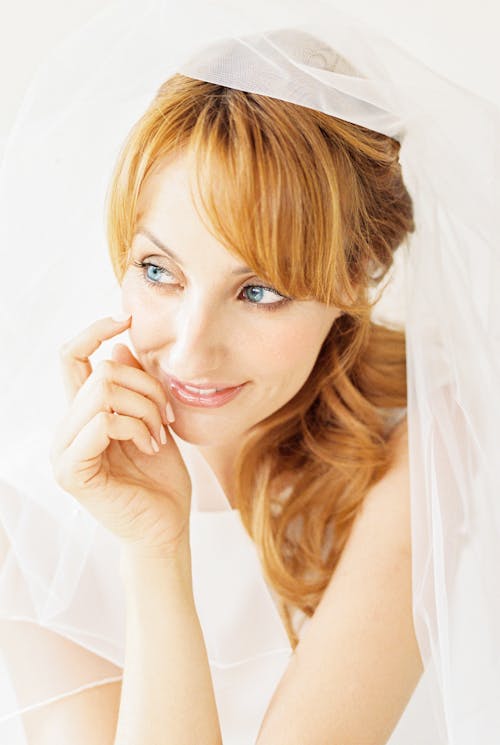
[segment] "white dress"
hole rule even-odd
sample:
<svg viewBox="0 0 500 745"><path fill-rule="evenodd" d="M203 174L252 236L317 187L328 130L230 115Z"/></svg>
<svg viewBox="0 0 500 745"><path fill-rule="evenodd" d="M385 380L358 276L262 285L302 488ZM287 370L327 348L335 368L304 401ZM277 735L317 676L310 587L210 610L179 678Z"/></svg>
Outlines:
<svg viewBox="0 0 500 745"><path fill-rule="evenodd" d="M60 516L49 515L42 506L5 482L0 482L0 519L5 533L12 542L10 549L0 545L0 745L29 745L29 733L38 726L37 711L54 701L82 689L121 679L124 655L125 623L124 591L119 576L119 542L81 509L74 499L66 494L68 514L62 536ZM244 529L238 511L232 508L216 477L196 447L174 435L192 478L191 543L194 597L208 652L224 745L253 745L270 698L289 662L292 650L275 601L275 594L263 578L256 548ZM387 745L442 745L432 703L433 670L426 669ZM45 537L53 530L54 546L23 541L23 534L32 538L37 524ZM51 745L65 745L68 741L62 726ZM299 636L310 621L304 616Z"/></svg>

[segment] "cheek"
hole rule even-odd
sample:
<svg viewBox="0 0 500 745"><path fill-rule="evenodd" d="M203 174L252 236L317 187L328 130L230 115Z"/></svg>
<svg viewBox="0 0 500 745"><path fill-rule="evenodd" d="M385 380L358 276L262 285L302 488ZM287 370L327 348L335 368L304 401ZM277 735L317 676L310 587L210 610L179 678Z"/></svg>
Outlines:
<svg viewBox="0 0 500 745"><path fill-rule="evenodd" d="M140 281L126 276L121 286L123 309L132 314L132 322L129 331L130 338L135 348L138 352L142 349L146 350L153 347L158 341L161 327L163 339L165 335L165 318L156 324L154 320L158 313L154 306L154 300L145 288L141 287Z"/></svg>
<svg viewBox="0 0 500 745"><path fill-rule="evenodd" d="M264 339L258 338L252 346L252 351L255 358L270 374L286 376L291 382L304 379L312 368L319 352L323 339L318 332L318 324L302 324L298 323L284 323L279 332Z"/></svg>

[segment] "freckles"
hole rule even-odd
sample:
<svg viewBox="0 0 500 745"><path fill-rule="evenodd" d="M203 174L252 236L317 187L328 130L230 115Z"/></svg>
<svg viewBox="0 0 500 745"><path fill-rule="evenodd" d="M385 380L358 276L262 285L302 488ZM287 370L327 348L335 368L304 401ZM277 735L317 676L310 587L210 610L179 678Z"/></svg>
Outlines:
<svg viewBox="0 0 500 745"><path fill-rule="evenodd" d="M312 367L320 350L323 339L323 327L319 318L316 322L299 323L288 326L286 331L276 343L272 353L278 364L283 369L288 369L291 373L291 378L299 378Z"/></svg>
<svg viewBox="0 0 500 745"><path fill-rule="evenodd" d="M294 327L289 329L287 333L283 338L281 342L282 347L290 354L294 353L298 356L302 356L309 348L314 347L317 330L309 325L302 327L298 324Z"/></svg>
<svg viewBox="0 0 500 745"><path fill-rule="evenodd" d="M276 372L286 371L288 373L291 367L296 365L296 361L302 359L304 355L304 346L307 336L288 326L280 335L274 335L263 344L259 339L259 351L261 358L266 360L267 365L272 364Z"/></svg>

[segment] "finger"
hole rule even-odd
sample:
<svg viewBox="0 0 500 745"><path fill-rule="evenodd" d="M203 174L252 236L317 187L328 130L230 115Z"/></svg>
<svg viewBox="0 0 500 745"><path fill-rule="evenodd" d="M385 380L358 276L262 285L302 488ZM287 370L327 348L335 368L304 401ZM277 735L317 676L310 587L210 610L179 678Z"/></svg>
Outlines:
<svg viewBox="0 0 500 745"><path fill-rule="evenodd" d="M134 356L126 345L122 344L115 344L112 349L112 360L141 370L145 370L144 369L139 361ZM161 409L162 421L167 426L175 420L171 404L167 395L163 396L163 392L164 390L160 383L156 388L165 404L161 403Z"/></svg>
<svg viewBox="0 0 500 745"><path fill-rule="evenodd" d="M144 369L139 361L135 357L126 345L118 343L113 346L112 351L112 359L116 362L136 368L141 370L145 370Z"/></svg>
<svg viewBox="0 0 500 745"><path fill-rule="evenodd" d="M108 394L108 388L105 381L113 382L120 386L134 391L144 396L142 408L136 405L126 410L115 409L121 413L131 415L135 414L141 417L148 413L144 406L148 399L156 406L161 422L157 423L154 413L149 409L149 419L150 425L154 423L154 434L156 438L161 437L160 427L162 422L167 433L169 423L165 409L166 393L158 380L144 371L118 363L112 360L101 360L91 374L85 381L76 394L70 408L60 422L52 446L52 451L55 458L67 448L78 432L99 410L114 411L113 403L105 399ZM121 405L115 400L115 406L126 406L122 399Z"/></svg>
<svg viewBox="0 0 500 745"><path fill-rule="evenodd" d="M92 375L78 393L71 408L71 414L65 417L59 428L55 448L56 452L62 452L67 449L83 428L100 412L113 413L135 418L142 421L148 429L152 437L160 444L166 444L167 437L158 406L147 397L136 391L123 386L106 376L100 377ZM110 361L102 361L100 365L115 364Z"/></svg>
<svg viewBox="0 0 500 745"><path fill-rule="evenodd" d="M141 364L134 356L126 345L122 344L114 344L112 351L112 359L116 362L145 371ZM172 413L171 405L169 402L168 397L160 383L152 375L152 379L156 381L155 388L159 395L161 402L160 406L162 415L162 420L165 425L167 425L172 422L175 418ZM169 415L166 410L166 407L169 407L171 419Z"/></svg>
<svg viewBox="0 0 500 745"><path fill-rule="evenodd" d="M79 488L92 477L85 469L94 470L100 468L99 457L108 447L112 440L131 440L140 451L148 455L155 455L157 451L153 447L149 431L143 422L137 419L121 415L100 411L88 422L58 460L55 465L55 473L58 483L65 489L69 491Z"/></svg>
<svg viewBox="0 0 500 745"><path fill-rule="evenodd" d="M170 424L166 412L166 407L168 400L166 392L158 379L148 373L136 359L125 345L114 345L112 352L114 356L120 359L104 360L97 364L94 374L96 378L105 377L123 386L141 393L155 403L158 407L162 422L166 425Z"/></svg>
<svg viewBox="0 0 500 745"><path fill-rule="evenodd" d="M71 402L82 385L92 372L92 368L89 358L99 347L103 341L123 332L131 322L131 318L121 321L115 321L110 316L96 321L75 337L63 345L60 350L60 357L62 377L67 399Z"/></svg>

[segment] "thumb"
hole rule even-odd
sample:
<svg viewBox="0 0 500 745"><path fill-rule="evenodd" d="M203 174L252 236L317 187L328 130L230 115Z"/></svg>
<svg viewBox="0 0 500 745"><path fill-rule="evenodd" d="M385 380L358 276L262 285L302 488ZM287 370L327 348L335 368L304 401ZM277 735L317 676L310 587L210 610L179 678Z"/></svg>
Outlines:
<svg viewBox="0 0 500 745"><path fill-rule="evenodd" d="M135 357L126 345L118 343L113 346L112 351L112 359L117 362L128 365L135 368L143 370L144 369L140 363Z"/></svg>

